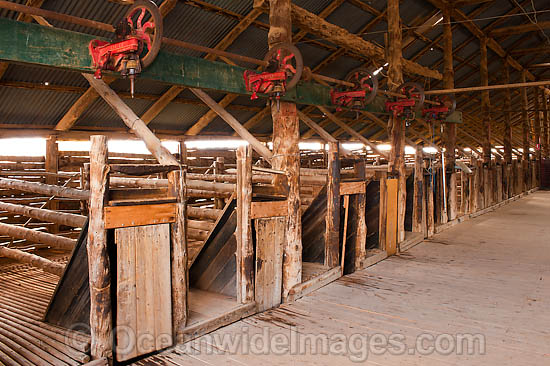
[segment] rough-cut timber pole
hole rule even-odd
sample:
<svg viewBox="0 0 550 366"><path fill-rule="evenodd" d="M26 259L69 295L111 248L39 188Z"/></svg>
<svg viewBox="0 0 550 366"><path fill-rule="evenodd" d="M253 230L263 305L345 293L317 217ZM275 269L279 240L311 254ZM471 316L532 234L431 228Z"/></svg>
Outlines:
<svg viewBox="0 0 550 366"><path fill-rule="evenodd" d="M540 164L541 158L541 129L540 106L540 94L538 88L533 88L533 93L535 110L534 117L535 115L534 122L534 135L535 149L536 149L535 153L537 164ZM538 172L537 175L538 178Z"/></svg>
<svg viewBox="0 0 550 366"><path fill-rule="evenodd" d="M188 272L187 219L187 202L185 193L186 189L185 183L186 181L185 172L182 170L168 172L168 180L171 193L176 197L176 216L175 221L171 226L171 268L172 290L172 326L174 343L178 343L182 341L183 331L187 323L188 315L188 291L189 287Z"/></svg>
<svg viewBox="0 0 550 366"><path fill-rule="evenodd" d="M483 163L487 165L491 163L491 125L490 102L489 90L482 92L482 103L483 141ZM480 49L481 53L480 68L481 86L487 86L489 81L488 68L487 43L487 39L483 38L480 42Z"/></svg>
<svg viewBox="0 0 550 366"><path fill-rule="evenodd" d="M512 166L512 123L511 100L511 93L510 89L505 89L505 109L507 110L504 114L504 123L505 125L503 137L504 153L504 160L505 164L502 166L503 182L504 186L502 190L504 194L504 198L507 199L512 196L513 191ZM509 83L510 77L508 65L504 60L503 65L505 82ZM502 196L498 198L499 202L503 197Z"/></svg>
<svg viewBox="0 0 550 366"><path fill-rule="evenodd" d="M300 138L298 117L296 104L289 102L283 102L271 101L271 108L273 124L273 158L272 165L274 169L286 171L289 191L287 200L288 204L288 216L286 241L284 249L283 266L283 298L286 298L290 290L296 285L302 282L302 235L300 189L300 160L298 143ZM291 0L269 0L270 7L269 12L270 29L268 35L268 43L270 48L281 42L292 43Z"/></svg>
<svg viewBox="0 0 550 366"><path fill-rule="evenodd" d="M505 92L505 106L506 112L504 112L504 118L505 126L503 138L504 146L504 159L506 164L512 164L512 129L511 122L512 118L511 113L511 94L509 88ZM504 70L504 78L508 83L510 78L508 64L505 62L503 66Z"/></svg>
<svg viewBox="0 0 550 366"><path fill-rule="evenodd" d="M228 112L205 92L199 89L191 88L190 90L200 99L222 118L225 122L229 124L235 131L240 136L251 144L256 152L268 161L271 161L272 155L268 148L259 141Z"/></svg>
<svg viewBox="0 0 550 366"><path fill-rule="evenodd" d="M160 141L146 125L122 100L106 83L101 80L95 79L93 75L89 74L83 74L90 84L98 93L113 109L121 118L126 125L130 128L131 132L143 140L147 148L158 161L163 165L179 165L177 159L162 145Z"/></svg>
<svg viewBox="0 0 550 366"><path fill-rule="evenodd" d="M28 206L14 204L2 202L0 200L0 211L5 211L45 221L73 227L83 227L86 221L86 217L82 215L60 212Z"/></svg>
<svg viewBox="0 0 550 366"><path fill-rule="evenodd" d="M542 122L543 126L542 135L543 135L542 140L542 146L543 154L544 158L548 158L550 155L550 150L549 141L550 135L549 130L549 126L550 120L549 122L548 103L546 94L541 92L542 100L543 117Z"/></svg>
<svg viewBox="0 0 550 366"><path fill-rule="evenodd" d="M0 188L5 189L10 189L47 195L48 196L52 196L84 200L88 200L90 195L89 191L85 191L72 188L50 185L34 182L29 182L20 180L5 178L0 178Z"/></svg>
<svg viewBox="0 0 550 366"><path fill-rule="evenodd" d="M444 125L445 139L445 145L446 149L445 154L446 165L445 170L445 174L447 174L446 186L448 214L448 220L454 220L457 215L457 187L455 165L456 133L456 123L448 123ZM445 89L450 89L454 88L453 48L453 43L451 17L451 10L450 5L443 10L444 58L444 77L443 81Z"/></svg>
<svg viewBox="0 0 550 366"><path fill-rule="evenodd" d="M0 235L4 235L19 239L24 239L34 243L46 244L54 248L66 250L72 250L76 244L76 240L64 237L35 230L8 224L0 223Z"/></svg>
<svg viewBox="0 0 550 366"><path fill-rule="evenodd" d="M254 251L252 238L250 213L252 200L252 157L250 145L246 146L240 146L237 150L237 250L237 300L242 303L248 303L254 300Z"/></svg>
<svg viewBox="0 0 550 366"><path fill-rule="evenodd" d="M426 225L425 221L426 219L426 208L424 196L424 170L423 147L419 145L416 149L414 172L414 187L413 208L412 231L424 233L426 237Z"/></svg>
<svg viewBox="0 0 550 366"><path fill-rule="evenodd" d="M530 174L529 170L530 152L529 136L530 126L528 112L527 110L529 105L527 93L527 89L523 87L521 91L522 107L522 138L523 156L522 160L523 180L523 190L526 191L530 188ZM526 78L526 73L522 71L522 81L525 82Z"/></svg>
<svg viewBox="0 0 550 366"><path fill-rule="evenodd" d="M482 94L481 106L482 104L482 127L483 139L482 143L483 151L483 170L480 176L482 180L481 188L483 193L483 208L490 206L490 181L491 158L492 154L491 147L491 121L490 98L489 91L484 91ZM480 50L481 54L480 63L480 77L482 86L487 86L489 78L488 69L487 38L484 37L480 39Z"/></svg>
<svg viewBox="0 0 550 366"><path fill-rule="evenodd" d="M310 12L292 3L291 10L292 22L301 29L312 33L362 56L368 56L376 59L380 61L385 58L384 49L381 47L369 42L357 35L352 34L343 28L333 24ZM402 63L406 72L436 79L441 80L442 76L438 71L430 69L412 61L404 59ZM255 7L261 7L264 11L267 0L255 0ZM269 0L270 12L273 5L273 2ZM290 16L288 20L290 23Z"/></svg>
<svg viewBox="0 0 550 366"><path fill-rule="evenodd" d="M363 261L367 258L367 234L366 211L366 193L356 194L354 206L357 213L357 233L356 231L357 239L355 245L355 257L354 270L357 270L361 269ZM365 160L359 160L354 163L354 171L357 178L364 182L366 181L366 177Z"/></svg>
<svg viewBox="0 0 550 366"><path fill-rule="evenodd" d="M397 238L398 243L405 239L405 231L404 226L406 206L406 177L404 157L405 139L405 127L404 122L401 118L391 115L389 123L389 128L391 139L391 147L388 171L392 176L399 179L398 197ZM388 22L389 58L388 85L391 91L396 92L398 87L403 83L402 62L402 37L400 21L399 4L399 0L388 0Z"/></svg>
<svg viewBox="0 0 550 366"><path fill-rule="evenodd" d="M59 162L58 155L58 148L56 138L55 136L49 136L46 142L45 167L45 171L49 173L58 173ZM46 184L54 185L58 185L58 177L54 175L46 175L45 180ZM59 206L59 202L56 200L51 200L48 204L47 208L54 210L58 210ZM59 231L59 225L56 224L49 229L50 233L55 233Z"/></svg>
<svg viewBox="0 0 550 366"><path fill-rule="evenodd" d="M113 344L112 323L111 282L110 266L107 245L107 233L104 223L104 205L107 198L107 192L109 185L109 168L107 164L107 141L106 136L91 136L90 165L90 186L89 221L87 247L89 271L90 305L90 316L91 352L92 360L104 357L112 357Z"/></svg>
<svg viewBox="0 0 550 366"><path fill-rule="evenodd" d="M339 247L340 237L339 233L340 225L340 170L339 147L339 143L330 141L328 144L327 175L327 211L325 219L326 223L325 234L325 257L324 262L329 268L333 268L339 265Z"/></svg>
<svg viewBox="0 0 550 366"><path fill-rule="evenodd" d="M33 266L41 269L46 272L54 274L58 276L62 275L64 269L64 265L60 264L39 256L19 250L15 249L0 247L0 257L4 257L12 259L20 262L27 263Z"/></svg>

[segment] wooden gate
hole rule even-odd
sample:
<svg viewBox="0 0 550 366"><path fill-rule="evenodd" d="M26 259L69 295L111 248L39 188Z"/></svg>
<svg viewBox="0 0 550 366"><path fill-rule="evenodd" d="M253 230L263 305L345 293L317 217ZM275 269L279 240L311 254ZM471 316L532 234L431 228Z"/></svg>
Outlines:
<svg viewBox="0 0 550 366"><path fill-rule="evenodd" d="M122 361L163 349L172 345L171 280L170 257L170 224L159 224L115 229L115 242L117 247L116 326L116 357L118 361Z"/></svg>

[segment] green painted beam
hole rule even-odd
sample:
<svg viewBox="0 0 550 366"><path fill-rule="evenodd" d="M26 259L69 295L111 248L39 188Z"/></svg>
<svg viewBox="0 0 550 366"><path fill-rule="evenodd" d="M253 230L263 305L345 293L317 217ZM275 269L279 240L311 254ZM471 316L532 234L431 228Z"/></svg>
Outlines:
<svg viewBox="0 0 550 366"><path fill-rule="evenodd" d="M91 35L0 18L0 60L14 62L25 63L89 73L94 72L88 46L90 41L98 38ZM246 91L243 76L244 68L193 57L161 51L152 65L142 72L140 78L147 79L180 86L214 90L229 93L251 95ZM300 104L325 106L330 107L330 88L316 83L308 82L300 82L297 87L287 93L282 99ZM366 109L372 112L383 112L383 99L381 98Z"/></svg>

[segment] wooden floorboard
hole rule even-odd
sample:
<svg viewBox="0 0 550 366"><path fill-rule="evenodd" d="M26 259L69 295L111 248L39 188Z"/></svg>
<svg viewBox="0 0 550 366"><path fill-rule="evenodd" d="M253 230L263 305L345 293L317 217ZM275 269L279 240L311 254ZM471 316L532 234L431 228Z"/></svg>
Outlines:
<svg viewBox="0 0 550 366"><path fill-rule="evenodd" d="M241 320L156 357L155 362L140 364L199 365L351 365L354 359L369 365L550 365L550 283L550 192L540 191L485 215L466 221L447 230L397 256L391 257L369 268L344 277L294 302ZM460 333L484 336L485 352L471 355L439 352L420 354L415 345L419 336L430 336L441 341L449 337L454 340ZM265 353L260 340L265 333L273 343L277 335L283 343L293 335L301 340L309 335L329 337L332 352L324 353L320 346L315 353L307 346L304 353L291 354L287 348L273 347ZM400 336L404 342L404 354L393 355L388 347L378 348L378 354L372 351L372 344L360 335L375 336ZM335 346L349 344L354 338L357 348ZM231 337L241 341L231 345ZM346 343L341 340L337 335L347 337ZM424 346L435 345L428 340ZM364 348L369 354L360 354Z"/></svg>
<svg viewBox="0 0 550 366"><path fill-rule="evenodd" d="M15 264L3 259L0 263L0 365L77 365L90 360L88 353L90 342L89 336L79 333L74 333L63 328L51 325L42 321L49 302L59 280L59 277L28 265ZM57 262L66 263L67 257L62 255L43 252L44 255Z"/></svg>

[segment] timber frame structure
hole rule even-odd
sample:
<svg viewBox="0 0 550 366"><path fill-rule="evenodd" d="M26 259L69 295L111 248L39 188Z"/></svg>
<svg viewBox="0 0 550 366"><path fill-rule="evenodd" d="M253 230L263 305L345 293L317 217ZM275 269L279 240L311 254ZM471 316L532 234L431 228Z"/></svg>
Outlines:
<svg viewBox="0 0 550 366"><path fill-rule="evenodd" d="M128 81L111 72L96 80L88 46L93 39L110 40L130 0L103 0L85 6L80 1L0 1L0 138L46 138L45 156L0 156L0 336L0 365L128 364L194 339L250 315L296 301L335 280L403 252L439 232L550 185L550 82L548 72L550 5L537 1L447 0L399 1L328 0L316 1L264 0L224 2L204 0L155 0L164 19L165 37L158 57L136 80L136 96L130 96ZM242 74L263 65L265 52L281 43L293 43L303 55L305 69L300 83L280 97L252 99ZM386 106L404 99L400 85L410 80L424 87L428 106L436 104L432 96L454 94L459 118L434 120L417 111L406 119ZM330 95L357 66L374 69L380 86L374 101L357 109L334 105ZM109 140L142 140L150 154L109 152ZM193 148L193 142L241 141L238 148ZM61 141L90 141L89 151L62 151ZM165 140L176 141L179 150L174 154L161 143ZM526 9L541 12L535 25ZM137 342L146 335L152 342Z"/></svg>

